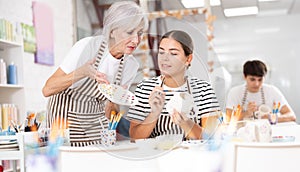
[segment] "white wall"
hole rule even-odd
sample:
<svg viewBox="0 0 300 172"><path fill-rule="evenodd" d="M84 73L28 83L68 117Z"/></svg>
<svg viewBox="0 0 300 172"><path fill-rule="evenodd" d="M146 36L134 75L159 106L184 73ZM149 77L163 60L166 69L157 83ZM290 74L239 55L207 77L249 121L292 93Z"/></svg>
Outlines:
<svg viewBox="0 0 300 172"><path fill-rule="evenodd" d="M300 22L300 15L285 15L287 16L259 17L241 17L229 18L222 20L217 19L214 23L214 37L213 45L217 58L226 69L232 73L232 86L243 83L242 66L244 62L250 59L262 59L268 66L269 72L266 78L266 83L274 84L280 89L297 115L297 122L300 122L300 107L298 101L300 97L300 82L296 75L300 70L298 66L300 63L299 57L300 53ZM195 43L195 51L198 55L192 64L192 74L203 79L207 79L207 66L206 62L208 57L207 48L207 41L203 34L206 30L204 22L201 23L197 22L178 20L174 18L167 20L167 30L176 29L181 29L186 31L191 34ZM223 97L227 90L215 90Z"/></svg>
<svg viewBox="0 0 300 172"><path fill-rule="evenodd" d="M85 5L83 0L76 0L76 17L77 35L77 40L81 39L81 38L89 36L93 34L93 31L91 27L91 22L89 18L87 8L85 8ZM90 3L92 3L91 1Z"/></svg>
<svg viewBox="0 0 300 172"><path fill-rule="evenodd" d="M73 19L72 15L73 9L72 4L72 0L36 0L46 4L51 7L53 12L54 28L54 46L55 66L47 66L34 63L34 55L29 53L25 53L23 57L24 59L24 81L26 106L26 110L31 110L36 111L45 110L46 108L47 99L42 95L41 91L44 84L47 78L55 71L57 67L61 62L63 58L73 44ZM0 18L4 18L8 20L25 23L31 25L32 25L32 0L0 0Z"/></svg>

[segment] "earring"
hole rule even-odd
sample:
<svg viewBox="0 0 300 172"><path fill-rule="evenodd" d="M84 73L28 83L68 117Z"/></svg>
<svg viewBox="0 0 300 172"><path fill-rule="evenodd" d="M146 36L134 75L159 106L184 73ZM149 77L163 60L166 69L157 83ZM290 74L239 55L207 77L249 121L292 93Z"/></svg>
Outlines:
<svg viewBox="0 0 300 172"><path fill-rule="evenodd" d="M189 68L191 64L190 63L186 63L185 67L186 65L186 69L188 69Z"/></svg>

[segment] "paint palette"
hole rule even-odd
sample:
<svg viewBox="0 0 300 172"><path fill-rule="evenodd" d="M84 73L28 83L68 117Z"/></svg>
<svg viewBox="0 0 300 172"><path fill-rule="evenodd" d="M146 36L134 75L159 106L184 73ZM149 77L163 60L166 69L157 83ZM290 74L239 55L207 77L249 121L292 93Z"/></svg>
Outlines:
<svg viewBox="0 0 300 172"><path fill-rule="evenodd" d="M127 90L120 86L113 84L100 84L99 83L98 88L103 95L108 99L113 102L120 105L132 106L132 105L136 104L137 100L137 99L133 93L128 90Z"/></svg>
<svg viewBox="0 0 300 172"><path fill-rule="evenodd" d="M294 142L295 140L295 136L273 136L272 138L272 142Z"/></svg>

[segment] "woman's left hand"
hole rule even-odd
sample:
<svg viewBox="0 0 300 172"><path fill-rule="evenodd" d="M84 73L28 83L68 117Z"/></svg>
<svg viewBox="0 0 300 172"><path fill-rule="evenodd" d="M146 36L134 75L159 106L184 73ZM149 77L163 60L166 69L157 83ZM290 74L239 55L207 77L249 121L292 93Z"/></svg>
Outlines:
<svg viewBox="0 0 300 172"><path fill-rule="evenodd" d="M188 120L189 120L185 114L181 113L180 113L174 109L173 112L173 114L171 114L171 118L174 123L178 125L180 125L187 121Z"/></svg>
<svg viewBox="0 0 300 172"><path fill-rule="evenodd" d="M180 113L174 109L173 114L171 114L171 116L172 122L178 125L185 131L186 135L187 138L189 134L190 134L193 129L193 128L196 124L189 118L183 113ZM200 138L200 134L199 133L195 135L197 135L197 137L193 135L192 136L191 138ZM199 129L200 131L201 134L201 129ZM199 128L201 128L200 125Z"/></svg>

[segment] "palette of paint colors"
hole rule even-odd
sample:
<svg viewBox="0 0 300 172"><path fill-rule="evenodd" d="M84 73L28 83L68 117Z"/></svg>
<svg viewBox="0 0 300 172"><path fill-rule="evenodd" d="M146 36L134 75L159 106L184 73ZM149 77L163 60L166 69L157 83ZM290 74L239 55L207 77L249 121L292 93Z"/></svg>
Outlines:
<svg viewBox="0 0 300 172"><path fill-rule="evenodd" d="M295 136L273 136L272 138L272 142L294 142L295 140Z"/></svg>
<svg viewBox="0 0 300 172"><path fill-rule="evenodd" d="M112 84L100 84L99 83L98 88L103 95L108 99L113 102L120 105L132 106L132 105L136 104L137 100L137 99L133 93L129 91L118 85Z"/></svg>

